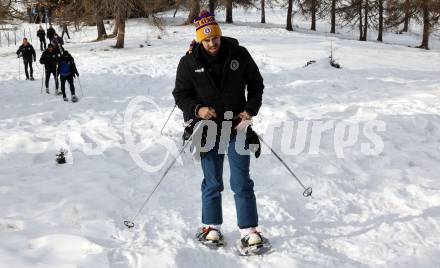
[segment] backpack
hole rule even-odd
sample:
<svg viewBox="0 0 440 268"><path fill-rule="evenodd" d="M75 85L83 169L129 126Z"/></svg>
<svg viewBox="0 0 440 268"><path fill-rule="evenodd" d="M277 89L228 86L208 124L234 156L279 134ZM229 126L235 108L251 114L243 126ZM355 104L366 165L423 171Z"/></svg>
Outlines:
<svg viewBox="0 0 440 268"><path fill-rule="evenodd" d="M68 62L64 62L64 60L61 64L60 69L60 75L63 76L67 76L71 75L72 71L71 64Z"/></svg>

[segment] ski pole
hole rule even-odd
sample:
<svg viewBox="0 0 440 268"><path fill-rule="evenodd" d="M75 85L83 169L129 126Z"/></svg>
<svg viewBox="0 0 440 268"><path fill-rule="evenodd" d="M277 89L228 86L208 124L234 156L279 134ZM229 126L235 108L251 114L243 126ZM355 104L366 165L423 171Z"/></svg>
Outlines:
<svg viewBox="0 0 440 268"><path fill-rule="evenodd" d="M161 135L163 135L163 131L168 122L172 115L177 105L178 104L175 104L167 119L162 128L160 132Z"/></svg>
<svg viewBox="0 0 440 268"><path fill-rule="evenodd" d="M258 138L268 147L275 156L284 166L289 172L296 180L301 186L304 190L303 195L304 197L308 197L312 195L312 188L310 187L306 187L302 182L289 167L283 160L273 149L273 148L266 143L259 134L257 134Z"/></svg>
<svg viewBox="0 0 440 268"><path fill-rule="evenodd" d="M84 96L81 83L80 82L79 76L77 76L78 83L80 88L81 94L81 98L85 97Z"/></svg>
<svg viewBox="0 0 440 268"><path fill-rule="evenodd" d="M19 80L21 80L21 67L20 56L18 56L19 71Z"/></svg>
<svg viewBox="0 0 440 268"><path fill-rule="evenodd" d="M129 229L134 227L135 225L134 221L143 210L148 203L151 198L165 178L168 173L174 165L177 160L177 159L183 152L187 146L192 140L194 136L197 132L201 125L199 124L195 129L194 131L188 140L185 144L180 150L178 154L175 156L173 160L163 174L158 182L145 200L143 204L135 215L130 221L125 219L124 224Z"/></svg>
<svg viewBox="0 0 440 268"><path fill-rule="evenodd" d="M43 87L44 79L46 74L45 69L44 69L42 73L41 84L40 94L44 93L43 92Z"/></svg>

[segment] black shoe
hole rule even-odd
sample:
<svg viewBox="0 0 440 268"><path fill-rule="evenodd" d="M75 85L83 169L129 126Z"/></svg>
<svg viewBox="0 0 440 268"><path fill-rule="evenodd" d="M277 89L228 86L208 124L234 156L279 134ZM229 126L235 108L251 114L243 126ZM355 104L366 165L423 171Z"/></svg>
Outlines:
<svg viewBox="0 0 440 268"><path fill-rule="evenodd" d="M34 77L30 77L30 80L33 80L31 81L35 80Z"/></svg>
<svg viewBox="0 0 440 268"><path fill-rule="evenodd" d="M29 80L29 77L26 77L26 80Z"/></svg>

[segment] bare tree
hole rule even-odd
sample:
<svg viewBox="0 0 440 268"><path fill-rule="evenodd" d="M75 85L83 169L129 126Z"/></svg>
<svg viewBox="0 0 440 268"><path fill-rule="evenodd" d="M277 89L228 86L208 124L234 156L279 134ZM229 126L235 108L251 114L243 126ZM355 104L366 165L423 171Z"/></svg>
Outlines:
<svg viewBox="0 0 440 268"><path fill-rule="evenodd" d="M320 1L316 0L295 0L296 4L297 4L302 15L304 15L311 18L311 30L316 31L316 26L317 14L321 6L321 5Z"/></svg>
<svg viewBox="0 0 440 268"><path fill-rule="evenodd" d="M369 23L368 19L370 14L369 13L370 4L369 1L371 0L350 0L345 3L340 9L341 14L345 25L358 25L359 31L359 41L366 41L368 32Z"/></svg>
<svg viewBox="0 0 440 268"><path fill-rule="evenodd" d="M287 15L286 30L291 31L293 31L292 22L292 18L293 4L293 0L288 0L288 8Z"/></svg>
<svg viewBox="0 0 440 268"><path fill-rule="evenodd" d="M430 36L433 30L434 25L439 23L440 17L440 0L416 0L416 5L418 13L421 18L423 25L423 29L422 44L417 48L429 49L429 42Z"/></svg>
<svg viewBox="0 0 440 268"><path fill-rule="evenodd" d="M404 15L404 25L402 31L403 32L408 32L409 28L410 21L411 17L411 5L410 0L405 0L403 5L405 17Z"/></svg>
<svg viewBox="0 0 440 268"><path fill-rule="evenodd" d="M331 0L331 12L330 10L331 16L331 29L330 33L335 33L336 31L336 6L337 0Z"/></svg>
<svg viewBox="0 0 440 268"><path fill-rule="evenodd" d="M265 0L261 0L261 23L265 23L266 22L265 19Z"/></svg>
<svg viewBox="0 0 440 268"><path fill-rule="evenodd" d="M232 14L233 10L233 0L225 0L226 12L226 21L224 22L229 23L233 23L233 18Z"/></svg>
<svg viewBox="0 0 440 268"><path fill-rule="evenodd" d="M217 0L209 0L209 9L210 13L215 14L215 9L218 3Z"/></svg>
<svg viewBox="0 0 440 268"><path fill-rule="evenodd" d="M378 11L379 15L379 23L378 36L377 40L381 42L383 41L383 37L384 21L384 0L377 0Z"/></svg>
<svg viewBox="0 0 440 268"><path fill-rule="evenodd" d="M192 24L194 21L198 16L200 12L200 0L191 0L190 3L191 4L190 8L190 12L187 19L186 24Z"/></svg>

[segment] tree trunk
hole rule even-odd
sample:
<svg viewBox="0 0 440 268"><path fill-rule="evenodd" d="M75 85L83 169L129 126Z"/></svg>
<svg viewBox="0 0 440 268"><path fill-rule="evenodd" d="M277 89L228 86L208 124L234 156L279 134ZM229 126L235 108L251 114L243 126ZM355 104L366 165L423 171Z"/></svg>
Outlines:
<svg viewBox="0 0 440 268"><path fill-rule="evenodd" d="M118 30L117 41L115 47L116 48L124 48L125 34L125 20L121 20L118 24Z"/></svg>
<svg viewBox="0 0 440 268"><path fill-rule="evenodd" d="M360 0L358 2L358 7L359 23L359 29L360 35L359 40L362 41L363 41L363 17L362 8L363 2L364 1Z"/></svg>
<svg viewBox="0 0 440 268"><path fill-rule="evenodd" d="M210 13L215 14L216 2L215 0L209 0L209 9Z"/></svg>
<svg viewBox="0 0 440 268"><path fill-rule="evenodd" d="M286 26L286 30L291 31L293 31L292 22L292 14L293 4L293 0L289 0L288 4L287 21Z"/></svg>
<svg viewBox="0 0 440 268"><path fill-rule="evenodd" d="M430 15L428 3L428 0L424 0L423 7L423 26L424 24L423 33L422 44L418 47L421 48L429 50L429 40L432 28L432 26L430 20Z"/></svg>
<svg viewBox="0 0 440 268"><path fill-rule="evenodd" d="M265 0L261 0L261 23L265 23Z"/></svg>
<svg viewBox="0 0 440 268"><path fill-rule="evenodd" d="M97 41L99 41L105 39L107 34L106 35L106 31L103 20L103 16L97 13L96 16L97 31L98 33Z"/></svg>
<svg viewBox="0 0 440 268"><path fill-rule="evenodd" d="M409 7L410 9L410 0L406 0L405 5L405 11L404 26L402 32L408 32L409 28L410 18L411 17Z"/></svg>
<svg viewBox="0 0 440 268"><path fill-rule="evenodd" d="M232 4L232 0L227 0L226 3L226 23L233 23L232 8L233 10Z"/></svg>
<svg viewBox="0 0 440 268"><path fill-rule="evenodd" d="M316 31L316 21L317 5L316 0L311 0L311 13L312 17L311 28L312 31Z"/></svg>
<svg viewBox="0 0 440 268"><path fill-rule="evenodd" d="M377 40L380 42L384 41L383 40L383 35L384 17L384 12L383 1L385 0L378 0L379 8L379 27L378 31L379 31Z"/></svg>
<svg viewBox="0 0 440 268"><path fill-rule="evenodd" d="M409 28L410 19L410 15L408 13L405 17L404 22L404 26L402 32L408 32Z"/></svg>
<svg viewBox="0 0 440 268"><path fill-rule="evenodd" d="M125 34L125 27L127 14L126 13L124 10L120 10L118 11L117 20L117 41L115 47L116 48L124 48Z"/></svg>
<svg viewBox="0 0 440 268"><path fill-rule="evenodd" d="M191 0L191 9L187 19L186 24L192 24L194 21L198 16L200 12L200 0Z"/></svg>
<svg viewBox="0 0 440 268"><path fill-rule="evenodd" d="M118 32L118 27L119 19L117 14L116 13L115 19L113 31L112 35L113 37L117 36Z"/></svg>
<svg viewBox="0 0 440 268"><path fill-rule="evenodd" d="M175 18L176 14L177 13L181 3L181 1L179 0L177 2L176 0L175 9L175 10L173 14L173 18Z"/></svg>
<svg viewBox="0 0 440 268"><path fill-rule="evenodd" d="M330 33L335 33L336 27L336 0L332 0L331 7L331 29Z"/></svg>
<svg viewBox="0 0 440 268"><path fill-rule="evenodd" d="M364 11L364 26L363 41L367 41L368 26L368 22L369 6L369 0L365 0Z"/></svg>

